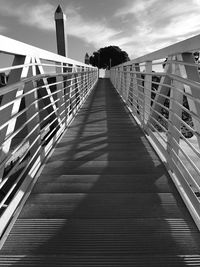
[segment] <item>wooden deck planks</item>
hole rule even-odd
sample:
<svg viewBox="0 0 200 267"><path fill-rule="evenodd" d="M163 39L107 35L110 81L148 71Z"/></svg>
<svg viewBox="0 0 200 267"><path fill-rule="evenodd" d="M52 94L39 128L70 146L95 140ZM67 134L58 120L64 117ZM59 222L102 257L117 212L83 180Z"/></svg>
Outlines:
<svg viewBox="0 0 200 267"><path fill-rule="evenodd" d="M68 131L57 146L42 173L3 247L0 253L0 266L62 266L187 266L200 266L200 234L175 188L163 165L137 125L124 106L108 79L100 79L98 85L89 97Z"/></svg>

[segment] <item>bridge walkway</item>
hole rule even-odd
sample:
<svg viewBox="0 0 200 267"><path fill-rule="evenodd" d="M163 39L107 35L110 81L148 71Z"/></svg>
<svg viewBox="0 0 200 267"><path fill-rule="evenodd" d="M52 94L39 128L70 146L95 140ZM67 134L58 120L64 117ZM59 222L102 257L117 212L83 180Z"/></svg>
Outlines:
<svg viewBox="0 0 200 267"><path fill-rule="evenodd" d="M116 266L160 266L200 266L200 234L181 199L164 166L138 126L125 107L122 101L108 79L100 79L97 86L92 92L68 130L56 147L54 152L48 161L15 223L0 253L0 266Z"/></svg>

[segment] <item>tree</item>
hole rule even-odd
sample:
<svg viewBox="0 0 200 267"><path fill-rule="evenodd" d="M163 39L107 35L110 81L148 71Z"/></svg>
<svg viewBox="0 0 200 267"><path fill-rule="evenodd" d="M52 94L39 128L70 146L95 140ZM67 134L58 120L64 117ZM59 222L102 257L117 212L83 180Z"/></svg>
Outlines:
<svg viewBox="0 0 200 267"><path fill-rule="evenodd" d="M110 69L110 66L115 66L128 61L130 60L128 54L124 51L123 51L117 46L109 46L107 47L101 48L97 51L93 53L93 54L90 58L90 63L91 65L99 67L99 68Z"/></svg>

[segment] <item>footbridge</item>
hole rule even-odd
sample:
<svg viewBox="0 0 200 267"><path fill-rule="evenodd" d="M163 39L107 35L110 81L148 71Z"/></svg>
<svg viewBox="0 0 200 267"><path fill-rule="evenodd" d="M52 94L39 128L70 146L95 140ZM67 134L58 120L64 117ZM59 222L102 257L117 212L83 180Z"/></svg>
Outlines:
<svg viewBox="0 0 200 267"><path fill-rule="evenodd" d="M93 67L2 36L0 36L0 52L13 56L12 67L1 68L8 78L0 91L0 141L1 145L0 178L0 266L160 266L200 266L200 202L200 84L198 64L195 60L193 53L200 50L200 35L194 37L115 67L110 70L110 78L98 78L98 69Z"/></svg>

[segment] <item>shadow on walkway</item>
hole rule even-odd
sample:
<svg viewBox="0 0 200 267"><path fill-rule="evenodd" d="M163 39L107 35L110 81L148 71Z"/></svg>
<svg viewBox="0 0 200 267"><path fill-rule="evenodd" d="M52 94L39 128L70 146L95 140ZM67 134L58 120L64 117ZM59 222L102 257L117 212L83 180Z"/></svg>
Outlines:
<svg viewBox="0 0 200 267"><path fill-rule="evenodd" d="M44 169L33 191L14 226L0 254L0 266L57 266L170 266L187 266L193 263L195 267L200 265L200 235L161 162L142 132L131 117L108 79L100 79L97 86L91 94L68 131L57 146L54 153Z"/></svg>

